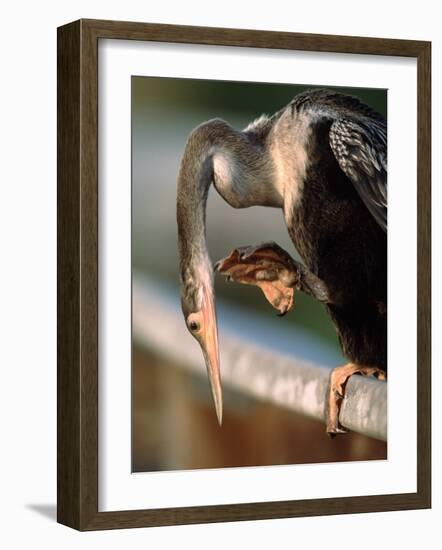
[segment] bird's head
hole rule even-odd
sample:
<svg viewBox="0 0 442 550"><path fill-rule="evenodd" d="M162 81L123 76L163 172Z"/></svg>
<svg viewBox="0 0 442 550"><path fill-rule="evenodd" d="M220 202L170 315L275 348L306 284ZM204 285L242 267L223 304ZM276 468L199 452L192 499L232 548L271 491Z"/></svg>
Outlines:
<svg viewBox="0 0 442 550"><path fill-rule="evenodd" d="M216 310L212 279L213 275L211 265L204 259L198 260L191 260L183 270L181 280L181 304L187 328L191 334L199 343L203 352L219 424L222 424L222 392L220 376L220 366Z"/></svg>

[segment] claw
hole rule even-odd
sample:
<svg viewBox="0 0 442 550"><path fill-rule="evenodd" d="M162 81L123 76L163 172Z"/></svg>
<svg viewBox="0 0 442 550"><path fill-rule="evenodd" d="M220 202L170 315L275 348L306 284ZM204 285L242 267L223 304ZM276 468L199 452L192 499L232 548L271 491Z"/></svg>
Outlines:
<svg viewBox="0 0 442 550"><path fill-rule="evenodd" d="M342 400L344 397L344 396L338 389L334 388L333 389L334 394L337 398Z"/></svg>
<svg viewBox="0 0 442 550"><path fill-rule="evenodd" d="M328 435L330 439L334 439L337 435L342 434L348 433L348 430L345 429L341 427L336 427L338 428L327 428L327 435Z"/></svg>

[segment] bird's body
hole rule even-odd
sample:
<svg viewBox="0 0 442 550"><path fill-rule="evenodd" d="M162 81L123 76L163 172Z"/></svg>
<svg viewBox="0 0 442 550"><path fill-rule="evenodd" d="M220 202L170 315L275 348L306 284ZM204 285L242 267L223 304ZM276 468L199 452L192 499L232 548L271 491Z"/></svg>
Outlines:
<svg viewBox="0 0 442 550"><path fill-rule="evenodd" d="M284 214L289 234L305 266L327 285L329 297L326 307L336 327L344 355L352 362L387 369L387 344L386 340L387 304L387 242L385 230L376 220L361 198L354 185L341 168L330 144L330 131L334 123L342 117L383 126L379 116L362 104L344 96L321 91L299 96L282 115L274 130L277 140L278 131L287 136L287 125L293 124L292 120L297 116L304 130L305 168L296 199L284 204ZM284 147L296 151L297 131L295 138L289 145L285 140Z"/></svg>
<svg viewBox="0 0 442 550"><path fill-rule="evenodd" d="M289 234L303 262L301 267L275 244L244 248L218 264L218 270L241 282L260 286L269 301L283 313L291 307L290 288L296 288L307 292L323 302L337 330L342 349L352 367L387 370L387 181L386 124L380 115L353 97L322 90L312 90L299 95L284 108L270 117L263 116L239 133L217 118L197 128L189 139L180 172L178 202L178 218L183 288L189 290L189 274L195 272L196 258L186 253L190 241L195 241L200 252L205 247L204 228L205 199L211 180L225 201L237 208L255 205L278 207L282 209ZM187 193L191 174L200 176L194 186L205 192L201 211L193 216L202 227L189 229L188 214L191 208L183 194Z"/></svg>

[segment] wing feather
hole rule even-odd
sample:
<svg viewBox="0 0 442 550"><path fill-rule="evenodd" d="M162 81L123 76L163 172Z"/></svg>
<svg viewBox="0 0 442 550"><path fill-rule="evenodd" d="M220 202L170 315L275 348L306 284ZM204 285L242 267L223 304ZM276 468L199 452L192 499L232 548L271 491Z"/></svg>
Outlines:
<svg viewBox="0 0 442 550"><path fill-rule="evenodd" d="M330 145L340 167L350 180L364 203L383 230L387 232L387 133L385 124L381 121L370 119L361 119L339 118L332 123L329 135Z"/></svg>

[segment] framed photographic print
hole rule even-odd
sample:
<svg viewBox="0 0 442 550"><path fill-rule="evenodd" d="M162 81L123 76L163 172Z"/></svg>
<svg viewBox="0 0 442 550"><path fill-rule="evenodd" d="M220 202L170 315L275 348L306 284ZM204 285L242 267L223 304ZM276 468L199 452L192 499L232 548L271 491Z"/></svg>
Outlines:
<svg viewBox="0 0 442 550"><path fill-rule="evenodd" d="M431 506L430 441L430 42L87 20L80 20L58 28L58 521L80 530L88 530L427 508Z"/></svg>

